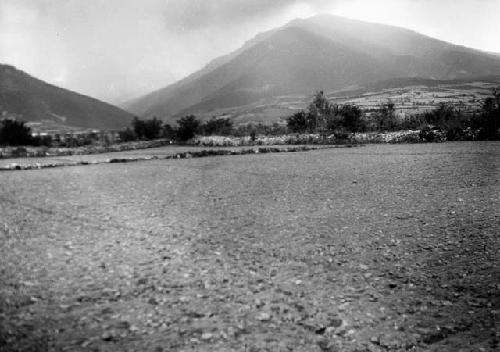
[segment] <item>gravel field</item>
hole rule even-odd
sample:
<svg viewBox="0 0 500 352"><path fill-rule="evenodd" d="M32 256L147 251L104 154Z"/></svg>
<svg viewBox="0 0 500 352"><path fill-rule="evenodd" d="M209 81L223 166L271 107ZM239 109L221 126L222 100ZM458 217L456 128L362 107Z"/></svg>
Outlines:
<svg viewBox="0 0 500 352"><path fill-rule="evenodd" d="M0 172L0 351L361 351L500 351L500 142L466 142L458 143L399 145L371 145L366 147L277 154L229 156L176 160L154 160L128 164L108 164Z"/></svg>

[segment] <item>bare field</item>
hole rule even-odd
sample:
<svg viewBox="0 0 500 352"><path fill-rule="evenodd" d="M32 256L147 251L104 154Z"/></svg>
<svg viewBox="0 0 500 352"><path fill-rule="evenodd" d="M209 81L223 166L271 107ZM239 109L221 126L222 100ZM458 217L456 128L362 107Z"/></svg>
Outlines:
<svg viewBox="0 0 500 352"><path fill-rule="evenodd" d="M0 173L0 351L402 351L497 351L500 347L500 144L496 142L404 145L375 145L350 149L328 149L304 153L253 155L180 160L155 160L131 164L107 164Z"/></svg>

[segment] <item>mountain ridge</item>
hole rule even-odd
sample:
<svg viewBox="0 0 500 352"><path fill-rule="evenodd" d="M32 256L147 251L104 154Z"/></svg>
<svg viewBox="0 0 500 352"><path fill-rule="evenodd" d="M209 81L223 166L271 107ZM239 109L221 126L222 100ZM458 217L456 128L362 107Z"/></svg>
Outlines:
<svg viewBox="0 0 500 352"><path fill-rule="evenodd" d="M201 70L169 86L153 92L126 105L128 110L143 117L157 116L171 122L183 114L208 113L231 105L236 106L257 101L266 94L279 95L291 93L309 94L316 89L330 90L365 84L386 79L412 77L441 80L479 77L500 74L500 59L494 55L429 37L409 29L360 21L329 15L320 15L305 19L296 19L283 26L259 34L231 53L213 60ZM274 52L267 47L279 48ZM286 50L287 45L294 50ZM291 39L291 32L296 40Z"/></svg>
<svg viewBox="0 0 500 352"><path fill-rule="evenodd" d="M7 64L0 64L0 116L12 116L28 122L37 122L46 120L55 121L61 124L73 127L104 129L119 129L129 125L133 117L129 112L97 99L66 89L58 87L32 76L25 72Z"/></svg>

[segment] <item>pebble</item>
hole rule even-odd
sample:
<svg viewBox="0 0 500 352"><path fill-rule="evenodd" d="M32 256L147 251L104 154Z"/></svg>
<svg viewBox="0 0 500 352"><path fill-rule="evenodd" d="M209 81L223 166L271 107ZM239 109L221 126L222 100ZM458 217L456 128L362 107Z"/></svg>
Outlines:
<svg viewBox="0 0 500 352"><path fill-rule="evenodd" d="M269 321L271 318L270 314L263 312L262 312L257 315L257 320L262 321Z"/></svg>
<svg viewBox="0 0 500 352"><path fill-rule="evenodd" d="M202 334L201 339L204 340L209 340L213 338L213 334L211 333L206 332Z"/></svg>

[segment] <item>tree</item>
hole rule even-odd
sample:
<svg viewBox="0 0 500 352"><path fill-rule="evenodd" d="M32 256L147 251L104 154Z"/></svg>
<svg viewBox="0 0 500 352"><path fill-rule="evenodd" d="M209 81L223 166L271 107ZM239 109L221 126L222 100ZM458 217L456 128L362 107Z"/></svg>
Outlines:
<svg viewBox="0 0 500 352"><path fill-rule="evenodd" d="M133 121L132 122L132 127L134 134L135 135L137 139L141 139L144 137L145 133L145 128L144 121L140 120L138 117L134 117Z"/></svg>
<svg viewBox="0 0 500 352"><path fill-rule="evenodd" d="M287 118L287 126L291 133L303 133L311 129L306 112L302 110L298 112Z"/></svg>
<svg viewBox="0 0 500 352"><path fill-rule="evenodd" d="M233 125L232 121L228 118L221 118L211 117L213 118L206 122L201 126L202 133L205 135L223 135L223 136L232 134L233 129Z"/></svg>
<svg viewBox="0 0 500 352"><path fill-rule="evenodd" d="M395 113L395 104L389 100L386 104L382 104L379 108L379 111L375 115L375 126L377 130L382 131L391 131L397 128L397 119Z"/></svg>
<svg viewBox="0 0 500 352"><path fill-rule="evenodd" d="M161 135L163 122L155 117L152 118L154 119L151 119L144 121L144 138L148 140L156 139L160 137Z"/></svg>
<svg viewBox="0 0 500 352"><path fill-rule="evenodd" d="M316 131L322 134L326 133L327 122L333 111L332 106L327 99L323 91L317 91L313 99L308 108L307 120L308 118L309 122L308 122L311 131Z"/></svg>
<svg viewBox="0 0 500 352"><path fill-rule="evenodd" d="M500 138L499 132L500 126L500 86L492 90L492 97L487 97L483 103L481 112L474 123L475 127L479 130L479 139L485 139L492 140Z"/></svg>
<svg viewBox="0 0 500 352"><path fill-rule="evenodd" d="M8 119L0 121L0 145L9 145L13 146L28 145L32 144L31 131L29 127L25 126L24 122Z"/></svg>
<svg viewBox="0 0 500 352"><path fill-rule="evenodd" d="M133 131L137 139L144 139L149 140L158 138L161 136L162 128L162 121L154 117L148 120L141 120L135 116L132 122Z"/></svg>
<svg viewBox="0 0 500 352"><path fill-rule="evenodd" d="M365 124L362 118L362 112L360 108L355 105L347 104L339 107L338 114L342 116L341 124L346 129L351 132L359 132L365 130Z"/></svg>
<svg viewBox="0 0 500 352"><path fill-rule="evenodd" d="M437 108L424 114L424 118L427 124L433 125L443 129L447 129L449 124L457 120L459 114L454 107L454 106L448 103L440 103Z"/></svg>
<svg viewBox="0 0 500 352"><path fill-rule="evenodd" d="M169 124L164 124L163 127L162 132L162 136L163 138L172 139L170 140L175 139L176 135L176 130Z"/></svg>
<svg viewBox="0 0 500 352"><path fill-rule="evenodd" d="M177 121L179 126L177 132L177 136L180 141L186 141L194 137L198 131L200 127L200 121L196 119L195 115L190 115L183 117Z"/></svg>

